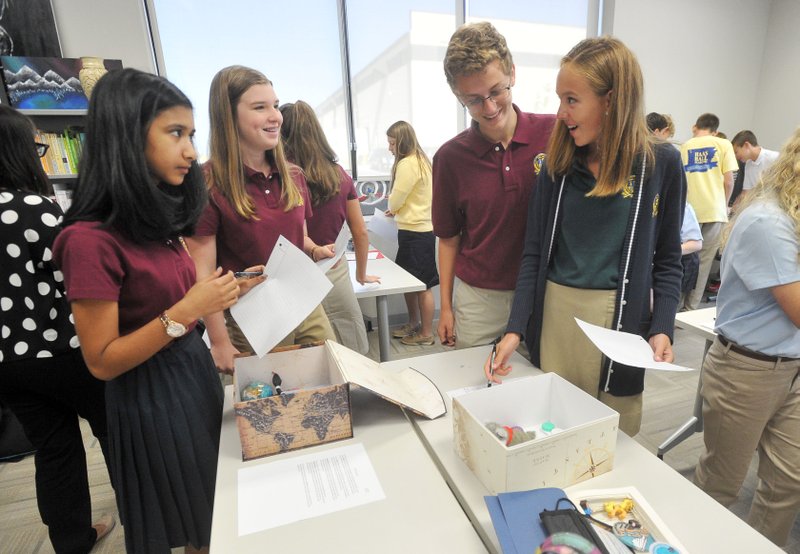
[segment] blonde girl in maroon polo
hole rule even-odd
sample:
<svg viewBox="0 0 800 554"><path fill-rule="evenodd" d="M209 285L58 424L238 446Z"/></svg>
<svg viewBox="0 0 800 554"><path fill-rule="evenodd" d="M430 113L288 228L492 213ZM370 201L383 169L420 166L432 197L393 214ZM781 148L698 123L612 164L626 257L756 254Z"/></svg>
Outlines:
<svg viewBox="0 0 800 554"><path fill-rule="evenodd" d="M356 259L356 279L360 284L380 282L378 277L366 274L366 269L369 240L353 180L337 162L337 156L329 144L322 128L312 107L306 102L299 100L294 103L283 104L280 108L283 118L281 132L288 158L302 168L307 181L314 213L312 218L307 221L308 236L317 244L332 245L346 221L352 235ZM353 289L347 260L343 257L325 274L334 286L323 301L322 305L340 343L363 354L368 352L369 347L363 315Z"/></svg>
<svg viewBox="0 0 800 554"><path fill-rule="evenodd" d="M261 72L242 66L230 66L219 71L212 80L209 99L210 128L210 158L204 167L209 186L209 202L198 224L195 236L187 241L200 277L209 274L219 265L226 270L240 271L265 264L281 234L316 261L334 255L327 246L319 246L307 236L305 221L313 215L308 190L301 169L287 161L280 136L282 121L278 98L271 82ZM234 355L253 350L229 312L206 317L213 358L221 372L232 373ZM336 339L322 307L318 306L280 345ZM259 283L266 277L257 277Z"/></svg>
<svg viewBox="0 0 800 554"><path fill-rule="evenodd" d="M195 326L197 319L235 304L240 291L233 274L218 270L198 281L182 235L191 234L206 201L205 187L192 142L194 127L191 103L183 93L165 79L132 69L110 72L99 81L92 94L87 123L87 138L74 199L54 248L54 259L61 268L83 355L92 374L105 381L111 476L129 553L169 553L171 548L185 547L187 552L203 551L209 545L223 394L213 361Z"/></svg>

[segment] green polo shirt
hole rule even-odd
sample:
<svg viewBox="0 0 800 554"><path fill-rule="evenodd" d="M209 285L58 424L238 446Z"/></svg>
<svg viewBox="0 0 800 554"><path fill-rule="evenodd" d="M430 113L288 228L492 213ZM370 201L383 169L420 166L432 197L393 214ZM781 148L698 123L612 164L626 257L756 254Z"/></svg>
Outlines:
<svg viewBox="0 0 800 554"><path fill-rule="evenodd" d="M562 201L562 219L558 230L547 279L565 286L587 289L613 290L617 288L620 262L633 195L632 179L620 194L609 197L586 197L596 184L595 178L582 162L576 162L566 180Z"/></svg>

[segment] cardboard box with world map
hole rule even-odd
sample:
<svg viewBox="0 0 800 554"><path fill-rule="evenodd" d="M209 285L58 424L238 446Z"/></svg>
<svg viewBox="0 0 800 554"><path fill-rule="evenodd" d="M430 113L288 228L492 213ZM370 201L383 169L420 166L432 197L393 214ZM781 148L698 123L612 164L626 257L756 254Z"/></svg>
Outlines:
<svg viewBox="0 0 800 554"><path fill-rule="evenodd" d="M446 413L444 401L436 386L424 375L410 368L390 369L337 343L328 340L324 345L294 348L268 354L262 358L254 356L237 359L235 363L234 384L234 409L242 447L242 459L248 460L315 445L353 437L350 398L350 383L356 384L392 402L423 416L433 419ZM255 381L272 385L275 374L280 378L281 394L250 400L243 400L243 391Z"/></svg>
<svg viewBox="0 0 800 554"><path fill-rule="evenodd" d="M453 397L453 421L455 448L458 454L492 494L546 487L566 487L612 470L618 429L619 414L615 411L556 374L550 373L512 380L501 385Z"/></svg>

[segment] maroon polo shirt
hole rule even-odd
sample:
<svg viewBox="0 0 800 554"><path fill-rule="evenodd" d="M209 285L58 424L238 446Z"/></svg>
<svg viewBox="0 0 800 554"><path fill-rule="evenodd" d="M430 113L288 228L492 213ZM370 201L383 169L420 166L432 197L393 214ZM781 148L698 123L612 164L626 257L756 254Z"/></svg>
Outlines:
<svg viewBox="0 0 800 554"><path fill-rule="evenodd" d="M517 118L517 126L507 149L500 143L490 142L480 134L477 122L473 121L471 127L442 145L433 158L433 189L432 218L434 233L443 239L460 235L461 240L455 263L455 275L466 283L476 287L499 290L513 290L517 280L523 247L528 201L541 164L541 158L534 163L538 155L544 153L556 117L552 115L540 115L521 112L517 106L513 105Z"/></svg>
<svg viewBox="0 0 800 554"><path fill-rule="evenodd" d="M227 271L241 271L248 267L266 262L281 234L302 251L304 239L303 221L312 216L312 212L305 180L299 169L292 174L303 197L303 204L285 212L280 199L282 187L280 174L273 170L268 176L245 166L245 189L253 201L257 218L247 219L238 214L225 197L214 187L210 188L209 202L197 225L195 234L199 236L216 236L217 264Z"/></svg>
<svg viewBox="0 0 800 554"><path fill-rule="evenodd" d="M313 217L307 221L308 234L316 244L323 245L334 243L346 219L347 211L347 201L357 199L354 184L352 179L341 166L337 164L340 175L340 187L339 194L326 203L313 207Z"/></svg>
<svg viewBox="0 0 800 554"><path fill-rule="evenodd" d="M119 335L124 336L144 326L183 298L196 281L194 264L188 253L178 240L137 244L126 239L112 229L102 229L99 222L77 222L64 229L57 238L54 245L54 260L62 270L68 301L88 299L118 302ZM194 327L194 321L188 328Z"/></svg>

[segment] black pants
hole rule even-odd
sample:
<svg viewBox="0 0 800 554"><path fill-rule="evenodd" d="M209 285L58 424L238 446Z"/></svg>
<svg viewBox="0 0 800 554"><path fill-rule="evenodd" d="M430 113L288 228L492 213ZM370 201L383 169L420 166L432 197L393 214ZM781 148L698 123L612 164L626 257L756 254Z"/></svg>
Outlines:
<svg viewBox="0 0 800 554"><path fill-rule="evenodd" d="M78 349L49 358L33 358L0 364L0 398L9 406L21 423L28 438L37 450L35 457L37 503L42 521L47 526L53 548L58 553L88 553L94 545L97 535L92 526L92 515L85 454L78 416L87 419L107 461L106 422L104 383L91 376Z"/></svg>

